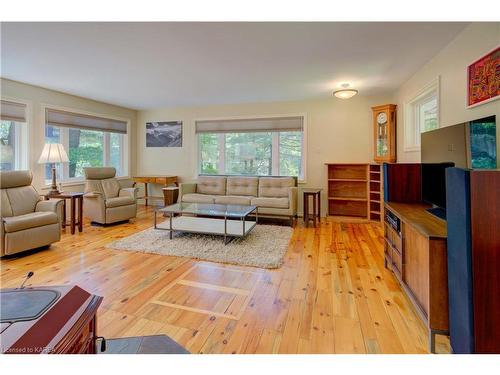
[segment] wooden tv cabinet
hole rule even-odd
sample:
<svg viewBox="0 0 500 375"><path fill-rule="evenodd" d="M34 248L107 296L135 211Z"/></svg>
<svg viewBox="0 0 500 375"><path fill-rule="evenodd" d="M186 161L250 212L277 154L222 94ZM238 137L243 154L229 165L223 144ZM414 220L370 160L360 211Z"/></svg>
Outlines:
<svg viewBox="0 0 500 375"><path fill-rule="evenodd" d="M435 352L435 334L449 334L448 318L447 233L446 222L434 216L425 210L431 206L418 203L406 203L386 202L384 206L385 210L384 220L385 254L385 266L393 271L408 296L415 306L417 311L429 329L429 352ZM399 231L392 228L387 218L387 214L391 214L400 222Z"/></svg>

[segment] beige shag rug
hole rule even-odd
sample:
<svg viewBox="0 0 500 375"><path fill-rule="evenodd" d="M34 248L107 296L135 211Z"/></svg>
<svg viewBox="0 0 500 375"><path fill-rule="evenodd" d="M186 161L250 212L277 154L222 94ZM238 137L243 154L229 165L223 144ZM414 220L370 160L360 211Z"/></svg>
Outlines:
<svg viewBox="0 0 500 375"><path fill-rule="evenodd" d="M216 262L265 268L280 268L292 234L292 228L273 225L258 225L244 238L236 238L225 246L223 236L219 236L174 232L173 240L170 240L168 231L151 228L113 242L107 245L106 248L192 258Z"/></svg>

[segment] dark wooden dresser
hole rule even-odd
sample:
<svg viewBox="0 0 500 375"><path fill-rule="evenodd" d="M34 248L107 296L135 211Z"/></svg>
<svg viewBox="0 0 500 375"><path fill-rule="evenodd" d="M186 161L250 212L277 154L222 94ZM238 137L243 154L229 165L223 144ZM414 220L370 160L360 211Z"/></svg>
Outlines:
<svg viewBox="0 0 500 375"><path fill-rule="evenodd" d="M97 325L96 314L103 298L89 293L78 286L47 286L41 287L18 289L2 289L0 295L0 302L2 310L0 328L0 340L2 353L7 354L96 354Z"/></svg>

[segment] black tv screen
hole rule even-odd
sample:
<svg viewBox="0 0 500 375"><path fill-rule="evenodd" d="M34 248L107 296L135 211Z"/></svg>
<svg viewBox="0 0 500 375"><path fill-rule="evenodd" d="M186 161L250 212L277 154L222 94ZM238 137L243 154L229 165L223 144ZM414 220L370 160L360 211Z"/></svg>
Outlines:
<svg viewBox="0 0 500 375"><path fill-rule="evenodd" d="M445 169L456 165L450 161L445 163L423 163L421 171L422 175L422 199L426 202L437 206L444 209L446 208L446 186Z"/></svg>

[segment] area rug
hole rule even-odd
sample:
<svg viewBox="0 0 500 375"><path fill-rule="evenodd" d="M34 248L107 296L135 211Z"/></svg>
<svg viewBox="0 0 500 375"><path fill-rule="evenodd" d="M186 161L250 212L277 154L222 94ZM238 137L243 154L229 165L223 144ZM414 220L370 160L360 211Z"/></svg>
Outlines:
<svg viewBox="0 0 500 375"><path fill-rule="evenodd" d="M105 246L108 248L173 256L186 257L216 262L265 268L279 268L283 262L283 258L288 246L292 233L293 228L273 225L262 225L258 224L245 238L236 238L225 246L223 236L217 236L176 232L170 241L168 231L151 228L113 242Z"/></svg>

